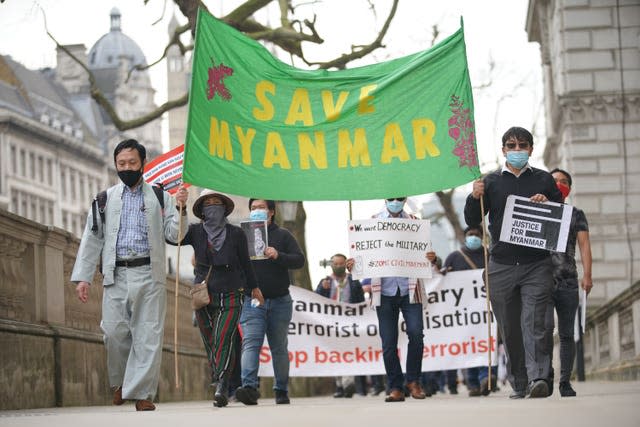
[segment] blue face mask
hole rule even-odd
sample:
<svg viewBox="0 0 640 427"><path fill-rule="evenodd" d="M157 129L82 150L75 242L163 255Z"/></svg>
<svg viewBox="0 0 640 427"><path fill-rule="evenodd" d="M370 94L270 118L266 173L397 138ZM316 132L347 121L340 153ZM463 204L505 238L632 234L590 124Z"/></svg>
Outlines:
<svg viewBox="0 0 640 427"><path fill-rule="evenodd" d="M396 214L402 211L404 205L404 201L393 200L391 201L385 200L386 205L387 209L392 213Z"/></svg>
<svg viewBox="0 0 640 427"><path fill-rule="evenodd" d="M515 168L518 169L522 169L527 163L529 159L529 155L528 151L507 151L506 156L507 162Z"/></svg>
<svg viewBox="0 0 640 427"><path fill-rule="evenodd" d="M264 209L257 209L250 211L250 220L255 221L267 221L268 219L268 211Z"/></svg>
<svg viewBox="0 0 640 427"><path fill-rule="evenodd" d="M465 239L465 244L467 248L471 250L475 250L479 249L482 245L482 241L480 237L472 235L470 236L466 236Z"/></svg>

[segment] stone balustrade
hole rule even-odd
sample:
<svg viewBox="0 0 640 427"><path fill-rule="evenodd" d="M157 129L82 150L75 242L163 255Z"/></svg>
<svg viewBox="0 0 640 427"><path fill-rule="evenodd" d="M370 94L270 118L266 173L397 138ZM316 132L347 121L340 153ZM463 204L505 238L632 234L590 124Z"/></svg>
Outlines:
<svg viewBox="0 0 640 427"><path fill-rule="evenodd" d="M77 299L74 286L69 280L79 243L78 239L70 233L54 227L41 225L0 209L0 349L0 409L19 409L43 407L110 404L112 396L107 382L106 359L100 327L102 291L100 274L96 274L88 302L84 304ZM187 283L178 283L178 359L180 387L175 386L174 355L175 278L167 277L167 316L165 326L164 348L158 396L162 401L204 399L208 397L209 376L205 353L197 329L193 325Z"/></svg>

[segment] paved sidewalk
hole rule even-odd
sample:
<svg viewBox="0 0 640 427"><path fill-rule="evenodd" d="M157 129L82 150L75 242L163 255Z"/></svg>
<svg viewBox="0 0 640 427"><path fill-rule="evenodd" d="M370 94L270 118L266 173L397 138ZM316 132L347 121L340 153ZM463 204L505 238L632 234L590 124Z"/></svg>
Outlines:
<svg viewBox="0 0 640 427"><path fill-rule="evenodd" d="M227 408L214 408L210 401L158 403L156 412L135 413L134 405L87 407L52 408L18 411L0 411L0 426L81 427L167 427L171 426L252 427L340 427L344 426L389 427L404 427L406 423L435 427L480 426L503 427L551 426L610 427L640 427L640 382L586 382L573 384L579 396L572 398L560 398L556 389L552 397L545 399L508 400L508 385L500 391L487 397L467 397L465 387L460 387L461 395L439 394L421 401L410 399L403 403L384 403L383 396L373 397L354 396L350 399L337 399L330 397L292 398L292 405L275 405L273 399L261 399L258 406L247 407L239 403L231 403Z"/></svg>

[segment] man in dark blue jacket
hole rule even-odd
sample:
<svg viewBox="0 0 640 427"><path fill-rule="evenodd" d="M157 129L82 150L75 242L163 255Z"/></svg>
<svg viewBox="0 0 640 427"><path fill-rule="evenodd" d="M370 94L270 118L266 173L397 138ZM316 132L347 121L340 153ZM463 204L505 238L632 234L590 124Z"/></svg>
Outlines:
<svg viewBox="0 0 640 427"><path fill-rule="evenodd" d="M500 235L507 197L513 195L529 198L531 202L562 201L562 196L549 172L531 167L528 162L533 149L533 138L530 132L520 127L512 127L502 136L502 151L507 160L502 168L473 183L473 190L466 200L465 219L469 226L475 226L481 223L481 197L489 217L489 230L492 238L491 255L488 267L490 298L507 354L507 373L513 391L510 398L539 397L548 397L547 377L549 372L550 350L545 341L545 314L553 286L552 265L549 251L535 248L516 245L500 241Z"/></svg>
<svg viewBox="0 0 640 427"><path fill-rule="evenodd" d="M364 293L360 282L352 278L351 274L347 273L346 266L347 258L344 254L337 253L331 257L331 262L332 274L322 279L318 284L315 290L318 294L336 301L348 303L359 303L364 301ZM362 395L366 395L366 377L362 376L340 376L336 378L336 390L333 397L339 398L342 397L351 398L356 390Z"/></svg>

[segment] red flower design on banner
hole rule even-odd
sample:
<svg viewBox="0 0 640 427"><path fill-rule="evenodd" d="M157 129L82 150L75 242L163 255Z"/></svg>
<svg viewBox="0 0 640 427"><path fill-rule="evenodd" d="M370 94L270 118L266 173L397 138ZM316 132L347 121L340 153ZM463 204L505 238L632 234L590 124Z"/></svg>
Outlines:
<svg viewBox="0 0 640 427"><path fill-rule="evenodd" d="M466 166L470 168L478 166L478 161L475 143L475 137L473 121L471 120L469 108L464 108L464 101L460 100L458 96L452 95L450 105L452 115L448 121L449 131L449 136L456 141L452 153L459 158L459 167Z"/></svg>
<svg viewBox="0 0 640 427"><path fill-rule="evenodd" d="M216 67L212 57L211 60L213 67L208 68L207 95L207 100L211 100L217 92L223 100L229 101L232 96L230 92L223 83L223 79L227 76L231 76L233 73L233 69L224 65L223 63Z"/></svg>

